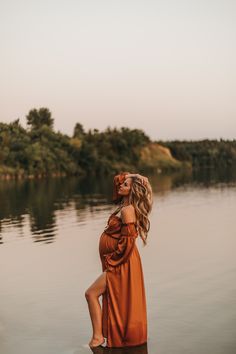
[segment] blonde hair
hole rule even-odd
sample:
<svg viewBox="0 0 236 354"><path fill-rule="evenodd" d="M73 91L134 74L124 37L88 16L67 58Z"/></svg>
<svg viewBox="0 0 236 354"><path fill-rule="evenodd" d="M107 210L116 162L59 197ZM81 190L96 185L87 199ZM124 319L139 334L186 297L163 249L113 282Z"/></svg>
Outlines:
<svg viewBox="0 0 236 354"><path fill-rule="evenodd" d="M152 209L153 200L152 197L152 188L149 182L146 182L144 185L141 181L140 178L131 176L132 182L131 189L129 195L129 204L132 204L135 210L137 221L137 226L139 235L143 241L144 247L147 243L147 238L150 227L150 221L148 216ZM122 208L122 200L116 212Z"/></svg>

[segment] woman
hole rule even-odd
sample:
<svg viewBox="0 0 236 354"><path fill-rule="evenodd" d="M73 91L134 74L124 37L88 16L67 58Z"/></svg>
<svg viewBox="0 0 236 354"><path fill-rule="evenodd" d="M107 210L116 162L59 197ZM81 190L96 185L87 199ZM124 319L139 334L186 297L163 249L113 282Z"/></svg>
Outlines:
<svg viewBox="0 0 236 354"><path fill-rule="evenodd" d="M150 225L148 217L152 207L152 190L149 182L147 178L138 174L131 174L128 172L122 172L114 177L113 201L118 204L118 208L109 217L106 228L100 237L99 250L103 272L91 286L86 290L85 295L88 304L93 330L93 336L89 343L91 349L102 345L107 337L107 347L117 347L136 346L147 342L147 322L146 301L143 274L141 260L136 244L136 239L139 234L145 246ZM99 302L99 295L102 295L102 309Z"/></svg>

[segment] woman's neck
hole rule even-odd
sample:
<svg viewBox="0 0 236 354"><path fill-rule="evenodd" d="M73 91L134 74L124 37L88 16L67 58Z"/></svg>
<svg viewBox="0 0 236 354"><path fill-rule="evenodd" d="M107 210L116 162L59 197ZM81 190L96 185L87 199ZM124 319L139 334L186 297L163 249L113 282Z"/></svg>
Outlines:
<svg viewBox="0 0 236 354"><path fill-rule="evenodd" d="M122 201L122 205L125 206L129 205L130 203L129 204L129 200L128 196L124 196Z"/></svg>

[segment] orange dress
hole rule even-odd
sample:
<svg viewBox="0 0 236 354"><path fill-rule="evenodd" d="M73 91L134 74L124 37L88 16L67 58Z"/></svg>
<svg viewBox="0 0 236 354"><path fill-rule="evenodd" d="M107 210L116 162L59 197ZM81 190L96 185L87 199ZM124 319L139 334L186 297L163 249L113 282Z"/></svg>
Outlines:
<svg viewBox="0 0 236 354"><path fill-rule="evenodd" d="M138 235L136 228L136 223L122 223L121 218L113 213L108 220L107 226L104 231L100 236L99 247L100 258L102 263L102 270L106 272L106 279L107 285L105 293L102 296L102 325L103 335L107 340L107 347L118 347L135 346L147 343L147 321L146 302L144 280L141 260L139 252L136 245L136 239Z"/></svg>

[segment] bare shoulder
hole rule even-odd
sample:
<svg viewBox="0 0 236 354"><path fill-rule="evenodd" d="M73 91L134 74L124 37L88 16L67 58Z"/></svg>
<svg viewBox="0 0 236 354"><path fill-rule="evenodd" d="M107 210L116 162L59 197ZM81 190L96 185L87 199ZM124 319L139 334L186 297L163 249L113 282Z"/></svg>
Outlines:
<svg viewBox="0 0 236 354"><path fill-rule="evenodd" d="M130 205L123 207L121 210L121 214L122 222L127 223L132 222L136 222L136 219L135 210L133 206L134 205Z"/></svg>

